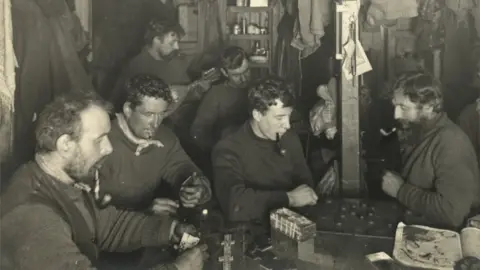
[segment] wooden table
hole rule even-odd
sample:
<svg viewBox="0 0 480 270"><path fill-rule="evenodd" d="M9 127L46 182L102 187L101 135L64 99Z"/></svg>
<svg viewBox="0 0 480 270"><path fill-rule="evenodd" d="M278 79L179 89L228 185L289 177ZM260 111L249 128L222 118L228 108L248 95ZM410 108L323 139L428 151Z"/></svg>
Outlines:
<svg viewBox="0 0 480 270"><path fill-rule="evenodd" d="M298 270L323 269L342 270L375 269L366 261L365 256L369 254L383 251L390 255L393 250L394 233L399 212L395 205L381 202L370 202L361 204L366 201L350 200L339 200L321 204L317 207L309 209L306 214L311 219L316 221L318 230L314 241L315 252L322 257L320 264L313 264L295 260L296 265ZM247 270L264 269L260 267L260 261L256 261L244 255L244 249L252 240L242 232L241 225L237 227L233 226L230 231L236 244L232 248L233 257L232 270ZM222 265L217 259L223 254L221 243L224 233L213 233L206 237L211 255L211 259L204 269L215 270L222 270ZM340 220L344 222L342 226L334 227ZM370 227L369 223L372 220L378 222ZM354 213L354 211L358 206L358 211ZM368 216L373 210L373 215ZM245 246L243 242L248 242Z"/></svg>

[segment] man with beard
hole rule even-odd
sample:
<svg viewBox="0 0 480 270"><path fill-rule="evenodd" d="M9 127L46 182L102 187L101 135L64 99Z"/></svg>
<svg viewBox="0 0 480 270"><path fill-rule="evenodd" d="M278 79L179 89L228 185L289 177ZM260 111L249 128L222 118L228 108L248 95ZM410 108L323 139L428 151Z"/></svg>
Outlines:
<svg viewBox="0 0 480 270"><path fill-rule="evenodd" d="M2 197L2 208L1 229L3 238L1 244L1 269L97 269L98 252L102 250L113 251L127 251L141 247L162 246L178 243L184 232L194 233L194 229L167 216L147 216L139 213L120 211L113 207L105 205L109 196L101 197L96 172L105 157L112 152L112 147L107 135L110 130L110 120L105 103L91 94L71 93L67 96L59 97L46 107L39 117L36 130L37 146L35 160L24 165L14 174L11 184ZM197 247L185 252L171 264L157 265L151 269L202 269L205 247Z"/></svg>
<svg viewBox="0 0 480 270"><path fill-rule="evenodd" d="M212 156L215 191L223 211L229 221L238 222L252 222L259 221L263 224L268 218L270 210L281 207L299 207L316 204L318 198L312 188L313 184L312 176L305 160L301 143L297 134L290 130L290 116L293 110L294 98L292 91L292 87L280 79L271 77L259 82L249 89L248 96L249 110L251 117L236 131L222 140L214 147Z"/></svg>
<svg viewBox="0 0 480 270"><path fill-rule="evenodd" d="M191 208L209 201L211 197L211 190L209 181L195 165L183 149L174 133L162 123L172 99L170 88L164 81L151 75L139 74L129 79L126 85L127 94L122 113L118 113L112 124L112 128L108 136L112 144L114 151L106 160L100 172L103 190L112 196L112 203L118 207L158 213L175 213L179 205L170 199L158 198L161 191L166 196L164 188L168 188L172 200L177 198L184 207Z"/></svg>
<svg viewBox="0 0 480 270"><path fill-rule="evenodd" d="M473 209L480 205L480 182L475 153L471 143L465 133L449 119L443 109L443 98L440 86L431 75L423 72L410 72L400 77L393 86L393 104L395 108L394 117L402 124L401 132L410 134L402 140L402 170L400 174L388 171L383 175L382 189L390 196L395 198L429 225L454 229L460 227Z"/></svg>
<svg viewBox="0 0 480 270"><path fill-rule="evenodd" d="M202 99L195 118L190 130L191 134L198 146L199 146L208 153L216 142L222 137L222 134L228 133L228 129L242 125L248 118L248 114L247 87L250 81L250 70L247 56L245 51L239 47L232 47L226 48L221 59L222 66L221 71L227 79L225 83L213 86L205 95Z"/></svg>
<svg viewBox="0 0 480 270"><path fill-rule="evenodd" d="M122 73L115 88L111 94L109 100L113 102L115 107L116 111L121 111L123 107L123 101L127 93L124 88L125 82L131 77L138 74L150 74L162 79L169 85L174 94L174 100L167 111L167 115L172 114L183 102L200 99L204 92L210 88L210 82L207 80L201 80L197 83L191 84L187 72L188 65L178 56L179 52L179 41L186 34L179 23L173 20L163 20L153 19L148 25L144 36L145 46L139 54L131 60ZM177 122L179 117L176 113L171 121Z"/></svg>

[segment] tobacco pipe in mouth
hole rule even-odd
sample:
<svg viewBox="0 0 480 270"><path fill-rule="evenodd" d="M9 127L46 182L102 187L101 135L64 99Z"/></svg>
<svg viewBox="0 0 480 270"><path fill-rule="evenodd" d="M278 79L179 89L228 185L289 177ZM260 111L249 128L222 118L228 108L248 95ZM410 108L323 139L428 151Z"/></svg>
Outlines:
<svg viewBox="0 0 480 270"><path fill-rule="evenodd" d="M285 156L286 152L286 150L281 146L280 137L279 133L276 133L276 146L277 150L280 155Z"/></svg>

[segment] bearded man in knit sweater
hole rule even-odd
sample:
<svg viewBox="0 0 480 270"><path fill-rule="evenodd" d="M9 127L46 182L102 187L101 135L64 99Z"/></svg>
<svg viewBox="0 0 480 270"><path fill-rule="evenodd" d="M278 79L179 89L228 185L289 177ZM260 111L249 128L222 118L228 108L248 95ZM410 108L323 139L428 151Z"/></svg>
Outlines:
<svg viewBox="0 0 480 270"><path fill-rule="evenodd" d="M292 91L292 87L280 79L272 77L256 83L248 91L249 110L252 116L239 129L219 142L214 148L212 156L215 191L223 211L229 221L236 222L263 222L268 218L270 210L282 207L299 207L316 204L318 198L312 188L313 184L312 176L304 157L301 143L297 134L290 130L290 116L293 110L294 98Z"/></svg>
<svg viewBox="0 0 480 270"><path fill-rule="evenodd" d="M475 151L469 139L463 131L449 119L443 110L443 99L441 90L439 85L431 75L423 72L413 72L402 75L395 83L393 89L393 104L395 108L394 116L396 120L400 122L402 131L408 131L409 135L402 142L402 170L400 174L388 171L384 175L382 185L383 190L425 221L425 223L434 226L455 229L460 227L475 208L480 206L480 180Z"/></svg>
<svg viewBox="0 0 480 270"><path fill-rule="evenodd" d="M2 196L1 230L2 234L0 269L97 269L97 261L99 250L123 252L143 247L165 246L179 242L181 236L185 232L193 233L191 226L181 223L167 216L149 216L139 213L118 210L111 206L107 206L109 198L100 196L97 170L106 156L112 152L112 147L107 135L110 130L110 120L105 103L93 95L72 92L67 96L59 97L46 107L39 117L36 130L37 148L35 160L24 165L14 174L11 184ZM187 251L171 264L157 265L151 269L202 269L205 249L198 247Z"/></svg>
<svg viewBox="0 0 480 270"><path fill-rule="evenodd" d="M127 96L123 106L123 112L118 114L112 124L112 128L108 136L113 146L113 152L105 161L99 174L102 180L102 190L112 196L112 204L121 208L158 213L175 213L179 205L173 201L178 199L184 207L191 208L209 201L211 197L211 190L209 181L192 161L183 149L174 133L161 123L172 100L171 92L168 85L162 80L152 75L138 74L129 79L126 84ZM172 196L170 199L158 198L161 193L162 188L169 188Z"/></svg>

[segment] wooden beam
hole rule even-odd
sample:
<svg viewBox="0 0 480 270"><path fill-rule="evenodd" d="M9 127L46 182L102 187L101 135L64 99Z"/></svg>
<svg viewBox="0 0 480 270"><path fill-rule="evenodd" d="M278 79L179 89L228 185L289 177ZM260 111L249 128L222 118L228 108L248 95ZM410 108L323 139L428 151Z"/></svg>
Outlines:
<svg viewBox="0 0 480 270"><path fill-rule="evenodd" d="M358 197L361 193L362 173L360 163L360 145L359 100L359 77L354 75L352 79L348 79L342 69L341 75L340 92L341 107L340 105L341 117L341 124L340 129L341 141L341 181L342 195L346 197ZM351 31L350 24L351 18L358 18L358 11L356 9L354 13L349 12L348 9L342 9L341 5L337 4L337 10L336 15L340 16L340 20L336 20L339 24L340 36L337 40L341 46L352 39L350 36ZM343 5L358 5L358 0L346 0ZM358 40L358 19L355 22L355 40ZM340 52L344 58L344 52Z"/></svg>

